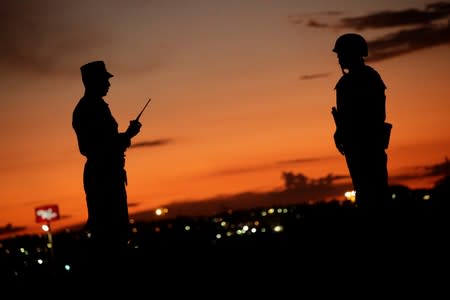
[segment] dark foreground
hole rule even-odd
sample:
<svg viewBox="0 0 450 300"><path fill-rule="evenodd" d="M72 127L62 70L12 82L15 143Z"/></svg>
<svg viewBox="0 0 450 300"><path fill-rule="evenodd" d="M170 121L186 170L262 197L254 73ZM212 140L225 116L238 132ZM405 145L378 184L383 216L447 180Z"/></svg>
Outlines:
<svg viewBox="0 0 450 300"><path fill-rule="evenodd" d="M135 234L127 250L121 254L106 250L99 255L93 255L89 239L84 232L66 232L54 236L54 256L43 247L42 237L2 242L2 266L1 273L3 286L19 291L16 286L36 285L75 289L82 286L94 289L150 289L169 285L176 290L181 284L203 290L206 285L229 289L248 287L249 282L258 282L258 286L285 286L290 280L300 284L306 278L314 281L347 279L352 283L373 275L381 281L398 280L407 276L428 278L440 272L448 274L450 228L447 208L424 205L409 207L399 207L375 211L364 211L351 206L327 204L313 207L290 207L229 213L206 218L183 218L135 224Z"/></svg>

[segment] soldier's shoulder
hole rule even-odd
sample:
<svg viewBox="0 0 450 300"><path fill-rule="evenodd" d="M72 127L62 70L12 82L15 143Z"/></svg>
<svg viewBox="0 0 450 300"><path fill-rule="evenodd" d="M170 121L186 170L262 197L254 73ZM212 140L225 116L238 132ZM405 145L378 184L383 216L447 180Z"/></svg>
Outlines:
<svg viewBox="0 0 450 300"><path fill-rule="evenodd" d="M378 71L374 68L368 65L365 65L363 69L363 71L366 75L371 76L379 76L380 78L380 75Z"/></svg>
<svg viewBox="0 0 450 300"><path fill-rule="evenodd" d="M344 87L342 86L346 84L345 83L348 79L348 74L343 74L339 79L336 84L335 87L335 89L340 89L338 88Z"/></svg>
<svg viewBox="0 0 450 300"><path fill-rule="evenodd" d="M90 110L90 102L92 101L88 101L85 97L82 97L78 102L75 107L73 111L73 115L74 117L76 116L83 115L89 112Z"/></svg>
<svg viewBox="0 0 450 300"><path fill-rule="evenodd" d="M380 74L377 70L370 66L366 65L363 70L364 74L368 81L373 82L383 87L384 88L386 88L386 86Z"/></svg>

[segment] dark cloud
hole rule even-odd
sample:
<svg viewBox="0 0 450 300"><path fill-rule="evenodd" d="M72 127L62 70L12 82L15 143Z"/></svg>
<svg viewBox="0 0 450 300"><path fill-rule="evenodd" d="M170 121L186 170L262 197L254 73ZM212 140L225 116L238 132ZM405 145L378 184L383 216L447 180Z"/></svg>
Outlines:
<svg viewBox="0 0 450 300"><path fill-rule="evenodd" d="M402 26L411 25L418 25L431 24L431 22L448 17L450 9L450 4L446 3L441 3L441 6L427 6L426 10L408 9L401 11L387 11L379 12L358 17L344 18L341 21L341 27L348 28L352 28L357 30L361 30L373 28L381 28Z"/></svg>
<svg viewBox="0 0 450 300"><path fill-rule="evenodd" d="M220 213L230 209L234 210L251 209L259 207L285 206L299 204L310 204L337 198L342 198L345 192L352 189L351 182L335 183L335 180L341 178L341 176L335 176L330 174L322 178L312 179L305 177L303 184L292 186L281 189L276 189L264 192L246 191L240 193L224 195L219 195L201 199L182 199L166 206L172 216L191 215L199 216L200 215L208 215ZM154 215L153 210L136 214L137 218L147 217ZM294 174L300 177L301 174Z"/></svg>
<svg viewBox="0 0 450 300"><path fill-rule="evenodd" d="M307 27L322 28L329 27L335 29L347 29L350 31L362 31L368 29L381 29L392 28L392 31L376 39L368 41L369 49L369 56L366 61L370 62L379 61L424 49L450 43L450 2L436 2L426 5L422 10L414 8L410 8L396 11L382 11L355 17L349 17L341 18L338 22L331 25L312 19L307 22L293 22L291 17L291 22L295 24L306 23ZM403 30L398 28L403 26Z"/></svg>
<svg viewBox="0 0 450 300"><path fill-rule="evenodd" d="M430 165L420 166L415 166L411 167L406 170L400 172L394 173L389 175L389 179L391 183L400 182L404 182L421 179L450 176L450 162L447 157L443 162Z"/></svg>
<svg viewBox="0 0 450 300"><path fill-rule="evenodd" d="M402 55L423 49L450 43L450 27L448 23L447 25L434 25L424 26L407 30L400 31L386 35L378 39L374 40L368 42L369 50L369 56L366 61L380 61L385 59Z"/></svg>
<svg viewBox="0 0 450 300"><path fill-rule="evenodd" d="M106 41L102 34L96 34L97 28L78 26L74 23L66 22L65 17L70 11L70 6L67 2L53 1L17 1L5 0L0 3L0 44L0 62L3 67L42 73L62 72L65 65L85 50L86 44L95 47Z"/></svg>
<svg viewBox="0 0 450 300"><path fill-rule="evenodd" d="M450 162L448 158L446 157L444 162L435 164L430 166L425 166L426 174L424 175L429 176L450 176Z"/></svg>
<svg viewBox="0 0 450 300"><path fill-rule="evenodd" d="M131 148L135 148L152 147L164 146L169 144L173 142L173 141L174 140L166 138L168 139L159 139L155 140L145 141L134 143L131 146Z"/></svg>
<svg viewBox="0 0 450 300"><path fill-rule="evenodd" d="M285 160L276 162L276 164L285 165L302 164L314 162L323 161L328 159L331 157L324 157L318 158L320 157L317 157L313 158L304 158Z"/></svg>
<svg viewBox="0 0 450 300"><path fill-rule="evenodd" d="M302 80L309 80L321 78L326 77L330 75L330 73L326 72L328 73L320 73L304 75L301 75L299 79Z"/></svg>
<svg viewBox="0 0 450 300"><path fill-rule="evenodd" d="M310 14L301 14L289 15L288 17L288 21L293 24L296 25L306 23L314 27L314 25L319 24L325 25L326 24L320 22L320 23L310 18L315 17L324 17L322 16L329 17L341 15L342 15L342 12L338 11L327 11L320 13L316 13L312 15Z"/></svg>
<svg viewBox="0 0 450 300"><path fill-rule="evenodd" d="M5 0L0 2L0 66L4 70L35 73L43 75L71 75L81 64L80 59L97 57L98 53L103 53L109 49L114 49L116 41L119 37L111 29L113 23L115 27L120 24L133 32L133 26L140 26L133 23L127 24L136 14L140 14L154 2L137 1L127 2L126 8L121 1L61 1L43 0L39 1L27 0ZM116 65L125 71L138 72L153 70L161 65L161 57L168 53L167 49L156 49L159 45L150 52L155 53L151 59L139 60L125 66ZM135 38L124 43L119 55L127 55L129 63L130 52L142 48L143 39ZM124 12L120 16L117 12Z"/></svg>
<svg viewBox="0 0 450 300"><path fill-rule="evenodd" d="M236 175L244 173L251 173L265 170L274 168L274 166L270 164L266 164L268 165L245 166L241 167L231 168L220 170L213 173L208 174L208 176L225 176Z"/></svg>
<svg viewBox="0 0 450 300"><path fill-rule="evenodd" d="M9 223L4 226L5 227L0 227L0 236L3 235L9 235L15 233L22 232L27 228L23 226L14 226L10 223Z"/></svg>
<svg viewBox="0 0 450 300"><path fill-rule="evenodd" d="M307 24L307 26L312 27L320 28L324 28L329 27L329 25L324 23L321 23L317 21L313 20L309 20Z"/></svg>
<svg viewBox="0 0 450 300"><path fill-rule="evenodd" d="M250 173L274 169L279 169L283 165L291 165L311 163L319 162L330 158L326 157L324 158L310 158L296 159L280 161L273 163L262 164L258 165L246 166L242 166L234 168L230 168L221 170L208 174L207 176L227 176L240 174L245 173Z"/></svg>

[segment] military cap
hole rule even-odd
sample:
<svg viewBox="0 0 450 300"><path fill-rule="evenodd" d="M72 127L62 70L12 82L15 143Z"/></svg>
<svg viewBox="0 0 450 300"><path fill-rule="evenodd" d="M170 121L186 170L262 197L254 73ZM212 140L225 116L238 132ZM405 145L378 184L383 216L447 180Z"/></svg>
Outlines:
<svg viewBox="0 0 450 300"><path fill-rule="evenodd" d="M83 78L103 77L110 78L114 76L106 70L106 67L104 61L93 61L81 66L80 71L81 69L81 74Z"/></svg>

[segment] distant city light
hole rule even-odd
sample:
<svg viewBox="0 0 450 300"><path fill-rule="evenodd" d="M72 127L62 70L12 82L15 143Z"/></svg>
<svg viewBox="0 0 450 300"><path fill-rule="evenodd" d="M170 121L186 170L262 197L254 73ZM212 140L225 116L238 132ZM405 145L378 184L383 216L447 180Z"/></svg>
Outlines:
<svg viewBox="0 0 450 300"><path fill-rule="evenodd" d="M273 231L276 232L282 232L283 230L283 226L279 225L275 225L277 226L274 226Z"/></svg>
<svg viewBox="0 0 450 300"><path fill-rule="evenodd" d="M344 193L345 198L350 201L353 202L355 202L356 198L356 191L352 190L353 191L348 191Z"/></svg>
<svg viewBox="0 0 450 300"><path fill-rule="evenodd" d="M43 260L42 259L38 259L37 262L38 264L42 264L43 262Z"/></svg>
<svg viewBox="0 0 450 300"><path fill-rule="evenodd" d="M51 229L50 228L47 224L43 224L41 227L43 231L47 232Z"/></svg>
<svg viewBox="0 0 450 300"><path fill-rule="evenodd" d="M423 196L423 200L427 201L431 199L431 196L428 194L427 194Z"/></svg>
<svg viewBox="0 0 450 300"><path fill-rule="evenodd" d="M155 210L155 214L158 216L161 216L166 214L168 213L168 209L166 208L158 208Z"/></svg>
<svg viewBox="0 0 450 300"><path fill-rule="evenodd" d="M70 271L71 270L71 266L67 264L64 266L64 268L66 271Z"/></svg>

